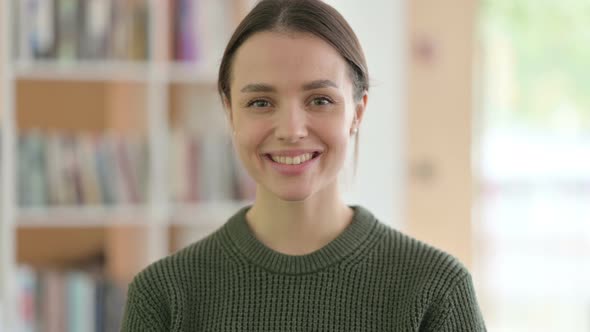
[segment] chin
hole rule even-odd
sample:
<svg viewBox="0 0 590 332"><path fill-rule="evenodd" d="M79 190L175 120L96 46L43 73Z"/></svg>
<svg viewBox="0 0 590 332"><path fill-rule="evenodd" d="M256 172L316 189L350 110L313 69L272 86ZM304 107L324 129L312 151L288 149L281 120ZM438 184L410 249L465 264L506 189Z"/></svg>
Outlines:
<svg viewBox="0 0 590 332"><path fill-rule="evenodd" d="M292 192L288 192L290 193L275 193L275 196L284 201L293 202L297 202L304 201L312 195L308 193Z"/></svg>
<svg viewBox="0 0 590 332"><path fill-rule="evenodd" d="M293 202L297 202L304 201L313 195L312 189L304 188L291 188L291 190L270 190L271 193L276 197L284 201Z"/></svg>

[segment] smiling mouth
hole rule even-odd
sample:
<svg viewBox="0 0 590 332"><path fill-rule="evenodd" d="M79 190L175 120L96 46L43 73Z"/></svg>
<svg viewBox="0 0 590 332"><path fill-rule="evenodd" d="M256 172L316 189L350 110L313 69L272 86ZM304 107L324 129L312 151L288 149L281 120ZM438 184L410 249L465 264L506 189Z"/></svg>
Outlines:
<svg viewBox="0 0 590 332"><path fill-rule="evenodd" d="M301 155L301 156L292 157L280 156L276 156L274 157L270 154L264 154L265 157L272 162L277 164L290 165L297 165L302 164L311 160L315 159L323 153L315 151L315 152Z"/></svg>

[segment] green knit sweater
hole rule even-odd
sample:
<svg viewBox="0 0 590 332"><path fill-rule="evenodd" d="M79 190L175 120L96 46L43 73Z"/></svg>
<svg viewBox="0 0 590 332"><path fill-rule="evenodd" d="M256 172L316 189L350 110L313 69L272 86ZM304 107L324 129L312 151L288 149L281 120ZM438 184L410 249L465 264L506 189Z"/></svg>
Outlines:
<svg viewBox="0 0 590 332"><path fill-rule="evenodd" d="M468 271L453 257L405 235L381 223L366 209L355 205L353 221L336 239L313 253L301 256L292 256L279 253L265 246L255 238L245 219L247 207L240 210L216 232L178 252L153 264L137 275L129 287L122 331L379 331L486 331Z"/></svg>

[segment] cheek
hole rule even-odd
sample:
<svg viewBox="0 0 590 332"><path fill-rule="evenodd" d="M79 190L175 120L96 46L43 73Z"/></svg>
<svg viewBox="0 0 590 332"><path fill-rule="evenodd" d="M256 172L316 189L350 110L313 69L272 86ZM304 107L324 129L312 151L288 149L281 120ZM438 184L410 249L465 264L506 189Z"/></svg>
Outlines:
<svg viewBox="0 0 590 332"><path fill-rule="evenodd" d="M235 132L234 139L234 143L237 148L243 152L243 150L249 150L256 149L262 142L268 134L268 125L263 121L249 121L246 119L238 119L240 118L234 120L234 128Z"/></svg>
<svg viewBox="0 0 590 332"><path fill-rule="evenodd" d="M349 138L349 131L350 129L345 118L332 118L327 121L323 121L318 127L317 125L316 131L320 136L325 143L331 146L332 149L345 149L347 143Z"/></svg>

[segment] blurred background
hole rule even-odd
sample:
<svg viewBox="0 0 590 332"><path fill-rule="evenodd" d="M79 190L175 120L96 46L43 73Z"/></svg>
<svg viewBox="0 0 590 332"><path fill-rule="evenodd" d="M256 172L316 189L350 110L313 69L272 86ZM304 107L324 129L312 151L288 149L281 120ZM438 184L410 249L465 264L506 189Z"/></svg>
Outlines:
<svg viewBox="0 0 590 332"><path fill-rule="evenodd" d="M128 281L147 264L197 240L219 227L229 215L253 200L253 184L233 154L216 87L216 71L226 42L238 22L257 1L253 0L0 0L0 186L0 331L118 331ZM360 163L355 181L346 189L347 201L369 207L383 222L456 255L470 270L489 331L590 331L590 28L590 2L582 0L459 0L454 2L419 0L326 0L343 14L357 33L367 55L372 84L368 111L360 131Z"/></svg>

